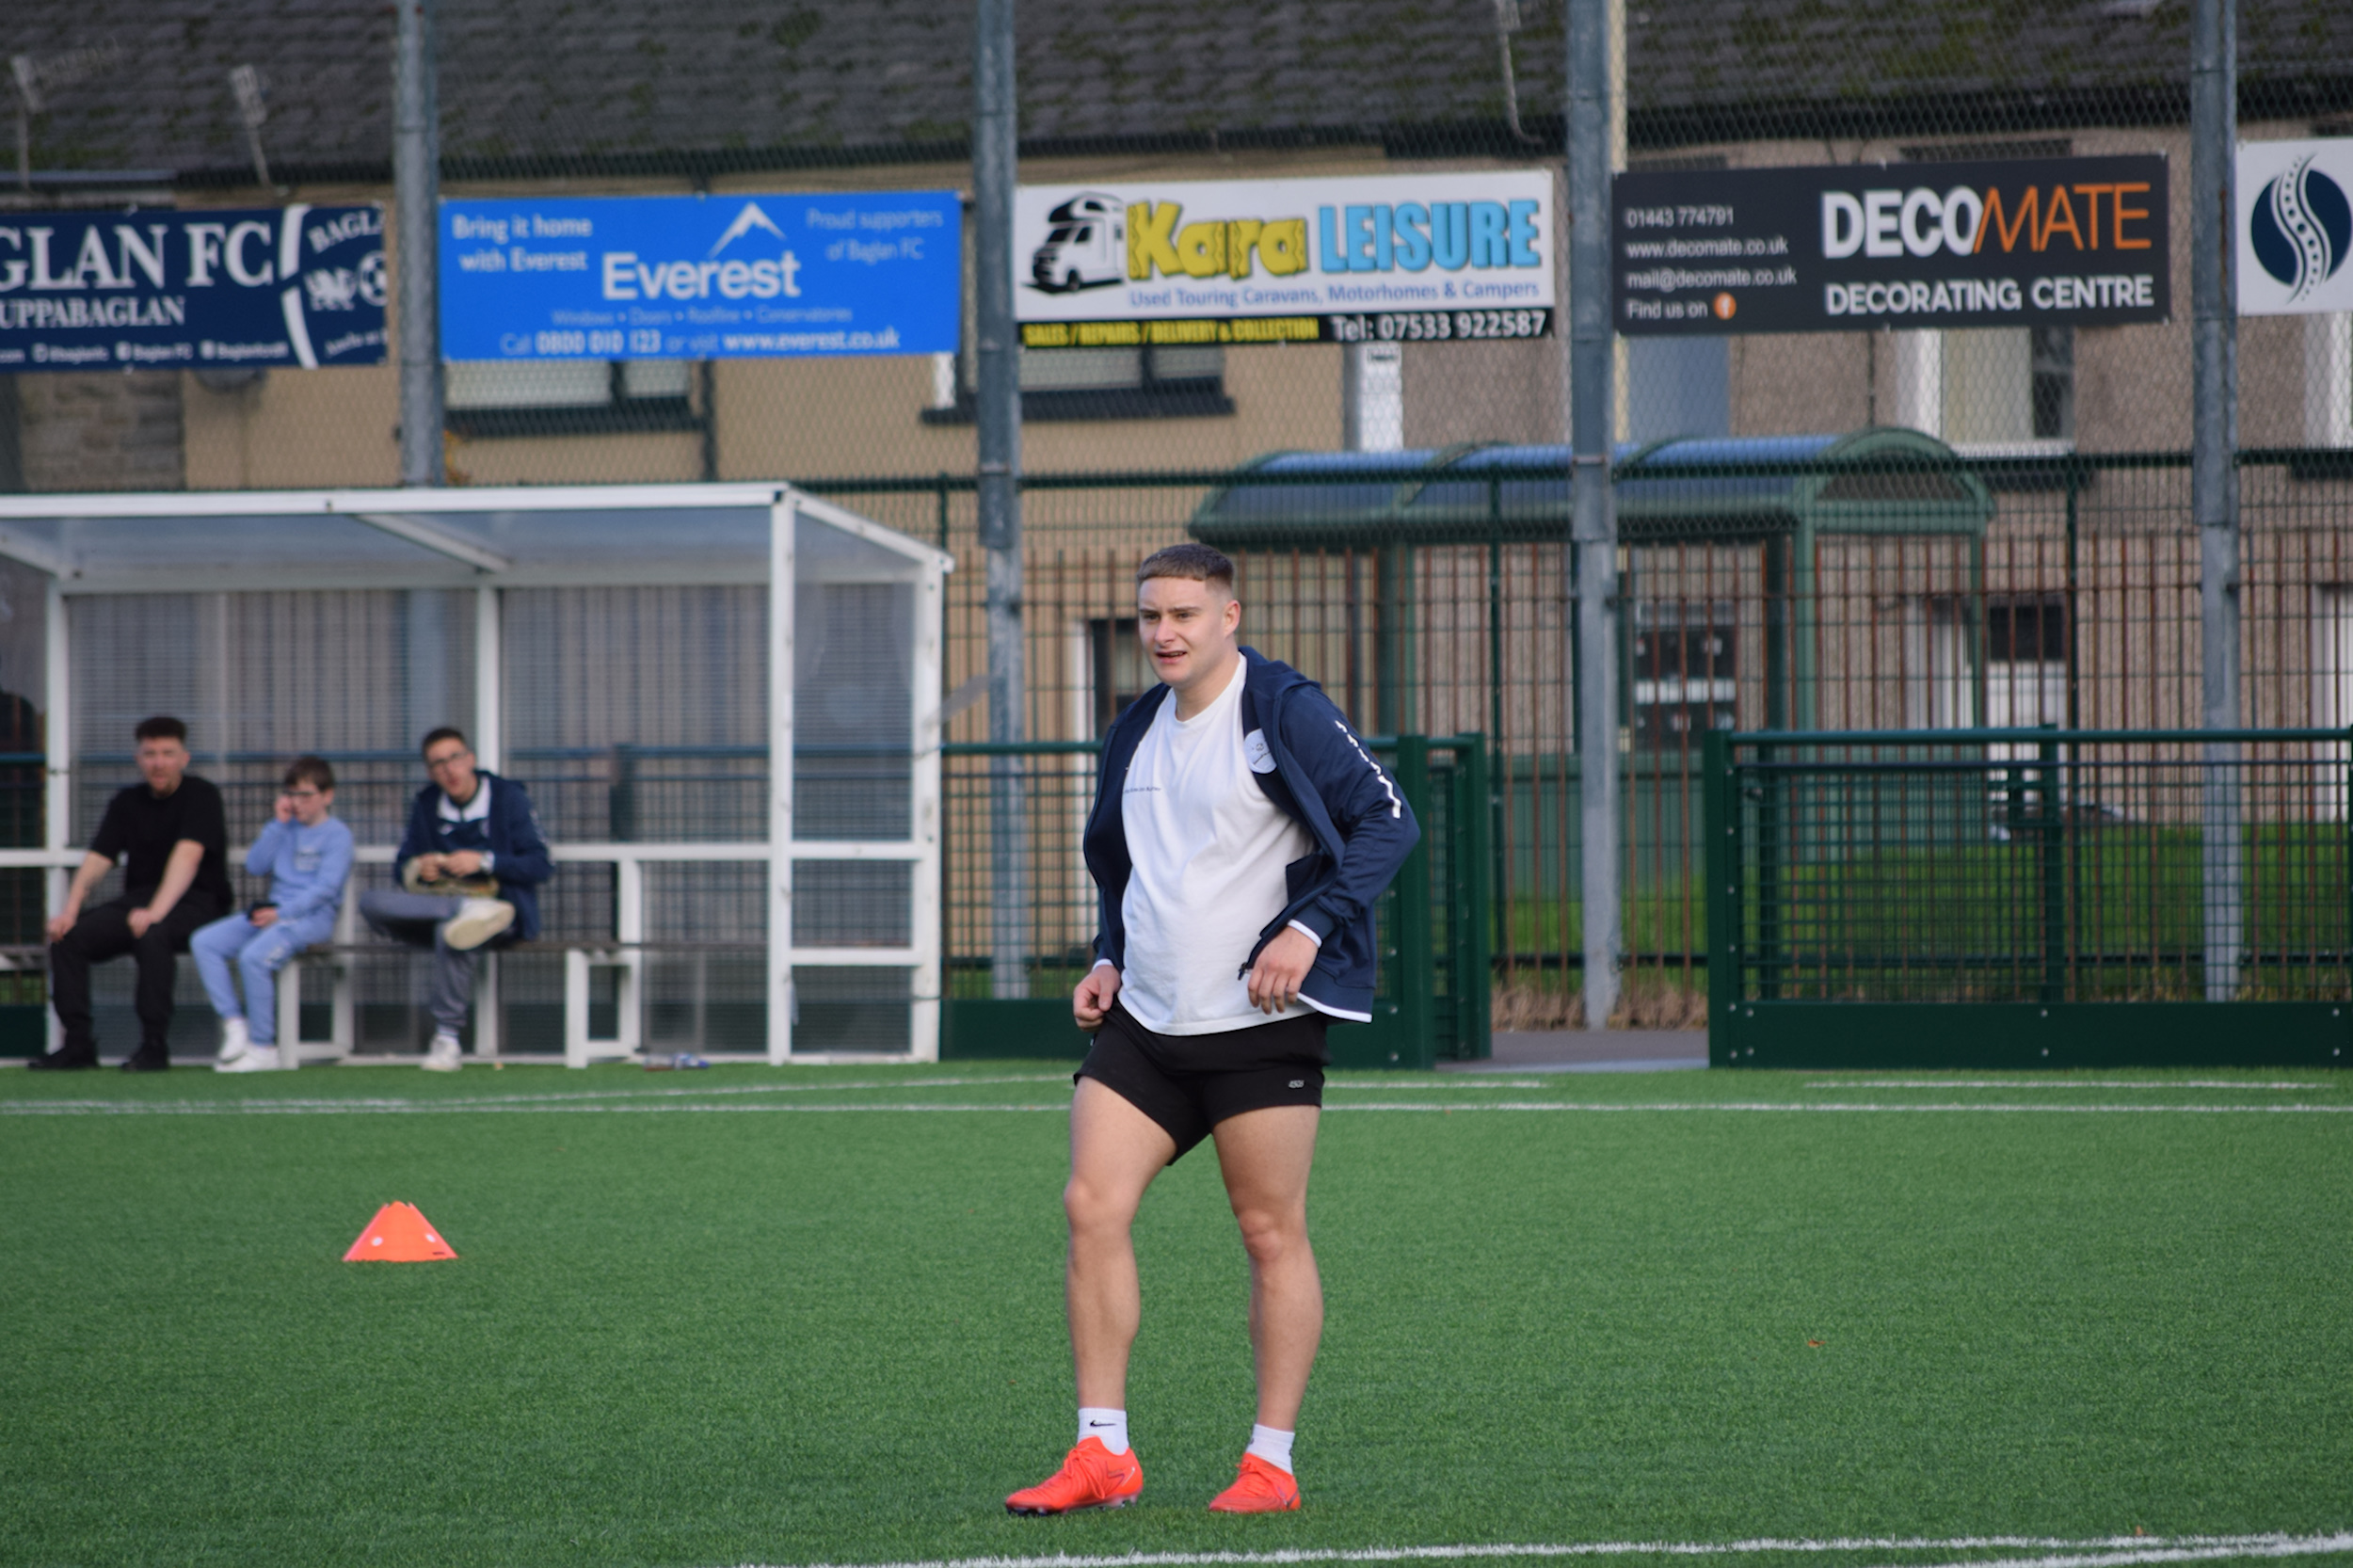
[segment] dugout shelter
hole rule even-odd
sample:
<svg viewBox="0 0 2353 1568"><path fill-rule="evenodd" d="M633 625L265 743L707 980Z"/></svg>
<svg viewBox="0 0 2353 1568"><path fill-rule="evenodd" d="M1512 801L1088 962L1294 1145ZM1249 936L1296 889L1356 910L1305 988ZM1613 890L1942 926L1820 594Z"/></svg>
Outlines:
<svg viewBox="0 0 2353 1568"><path fill-rule="evenodd" d="M560 1046L567 1060L676 1049L767 1060L937 1056L939 980L939 699L944 552L785 484L0 496L0 555L41 574L43 744L39 842L0 851L0 867L42 876L44 906L54 910L110 792L133 780L131 727L147 712L184 717L197 771L224 789L233 862L267 817L284 762L303 751L327 756L339 773L338 808L361 846L335 955L312 959L297 989L310 1057L414 1050L416 962L354 920L357 888L384 882L421 770L418 739L441 723L465 728L483 766L529 787L557 863L541 937L487 964L477 990L472 1051L489 1058ZM213 1021L184 963L175 1048L202 1053ZM100 971L127 988L127 965Z"/></svg>

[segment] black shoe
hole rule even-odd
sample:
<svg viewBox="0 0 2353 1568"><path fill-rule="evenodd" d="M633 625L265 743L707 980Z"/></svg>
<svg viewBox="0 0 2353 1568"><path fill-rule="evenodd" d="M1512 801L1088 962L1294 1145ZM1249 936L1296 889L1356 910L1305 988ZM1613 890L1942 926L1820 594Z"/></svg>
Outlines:
<svg viewBox="0 0 2353 1568"><path fill-rule="evenodd" d="M33 1058L25 1064L29 1069L56 1071L95 1069L99 1064L95 1049L91 1047L76 1047L69 1045L56 1051Z"/></svg>
<svg viewBox="0 0 2353 1568"><path fill-rule="evenodd" d="M167 1070L170 1065L168 1048L158 1043L150 1042L141 1046L138 1050L120 1064L120 1070L127 1072L148 1072Z"/></svg>

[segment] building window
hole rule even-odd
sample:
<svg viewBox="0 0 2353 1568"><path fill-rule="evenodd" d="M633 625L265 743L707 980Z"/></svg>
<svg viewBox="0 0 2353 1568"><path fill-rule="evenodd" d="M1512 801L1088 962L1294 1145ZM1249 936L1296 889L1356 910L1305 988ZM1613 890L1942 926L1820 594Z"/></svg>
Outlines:
<svg viewBox="0 0 2353 1568"><path fill-rule="evenodd" d="M2316 584L2312 588L2311 724L2315 728L2353 728L2353 585ZM2348 746L2345 741L2319 743L2317 760L2336 765L2324 771L2317 785L2316 813L2322 820L2342 821L2346 812Z"/></svg>
<svg viewBox="0 0 2353 1568"><path fill-rule="evenodd" d="M1975 698L1969 628L1960 599L1946 596L1907 598L1903 602L1903 661L1899 678L1903 698L1903 728L1916 729L1970 728L1975 722Z"/></svg>
<svg viewBox="0 0 2353 1568"><path fill-rule="evenodd" d="M1214 345L1080 348L1021 353L1022 416L1025 423L1221 416L1233 414L1235 406L1224 389L1224 347ZM974 369L970 355L959 355L951 375L936 374L935 405L922 413L924 424L968 424L976 418Z"/></svg>
<svg viewBox="0 0 2353 1568"><path fill-rule="evenodd" d="M2028 728L2067 723L2067 666L2070 628L2066 601L2061 596L1996 597L1986 601L1986 723L1989 728Z"/></svg>
<svg viewBox="0 0 2353 1568"><path fill-rule="evenodd" d="M663 360L611 362L585 360L452 361L444 365L445 421L451 430L469 439L701 429L706 416L694 406L694 361Z"/></svg>
<svg viewBox="0 0 2353 1568"><path fill-rule="evenodd" d="M1138 635L1138 622L1134 617L1094 618L1086 623L1089 658L1092 733L1098 739L1105 737L1120 713L1159 680L1150 669Z"/></svg>
<svg viewBox="0 0 2353 1568"><path fill-rule="evenodd" d="M2033 440L2072 442L2074 435L2074 352L2073 327L2041 327L2030 328L2031 420Z"/></svg>
<svg viewBox="0 0 2353 1568"><path fill-rule="evenodd" d="M1897 332L1897 423L1941 439L1966 456L2042 457L2072 451L2074 432L2074 329L2061 327Z"/></svg>
<svg viewBox="0 0 2353 1568"><path fill-rule="evenodd" d="M1633 744L1640 750L1673 751L1696 744L1709 728L1735 728L1737 693L1736 609L1731 601L1693 602L1683 601L1636 602L1631 689Z"/></svg>

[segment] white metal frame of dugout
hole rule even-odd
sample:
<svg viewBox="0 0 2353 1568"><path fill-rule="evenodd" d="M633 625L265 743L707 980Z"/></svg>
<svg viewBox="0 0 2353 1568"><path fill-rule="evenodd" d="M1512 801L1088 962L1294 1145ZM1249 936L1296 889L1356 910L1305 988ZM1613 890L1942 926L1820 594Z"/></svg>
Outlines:
<svg viewBox="0 0 2353 1568"><path fill-rule="evenodd" d="M828 1059L793 1050L793 967L886 967L911 969L909 1056L937 1060L941 979L939 724L944 584L952 556L786 484L718 484L375 490L193 492L0 497L0 553L47 574L45 847L0 850L0 866L46 868L49 909L57 909L81 852L67 841L73 786L72 680L66 600L81 596L214 591L472 588L476 618L474 752L493 771L503 757L503 588L740 584L765 580L768 586L768 840L764 842L568 842L552 845L558 860L613 863L617 873L613 966L624 969L622 1034L610 1041L587 1041L583 1021L568 1017L568 1062L635 1049L636 960L627 948L646 938L643 867L648 863L765 860L768 870L766 989L769 1063ZM888 582L912 584L910 821L905 840L798 841L793 836L794 590L805 569L830 582ZM909 946L796 947L792 941L794 861L912 861ZM495 964L486 966L476 1000L476 1054L498 1055ZM589 951L567 952L568 991L584 992ZM825 547L804 568L797 546L804 521ZM361 866L389 863L394 845L360 845ZM338 1031L348 1049L348 1003L337 1006Z"/></svg>

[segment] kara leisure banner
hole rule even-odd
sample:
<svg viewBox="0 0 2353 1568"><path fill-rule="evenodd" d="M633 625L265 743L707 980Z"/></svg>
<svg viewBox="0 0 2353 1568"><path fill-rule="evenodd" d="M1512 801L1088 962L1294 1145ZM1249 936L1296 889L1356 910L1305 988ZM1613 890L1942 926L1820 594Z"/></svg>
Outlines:
<svg viewBox="0 0 2353 1568"><path fill-rule="evenodd" d="M1626 173L1613 181L1613 327L1624 335L1681 335L2051 326L2107 326L2167 321L2169 314L2168 165L2161 155Z"/></svg>
<svg viewBox="0 0 2353 1568"><path fill-rule="evenodd" d="M374 205L328 207L295 205L280 210L0 212L0 373L240 365L316 367L377 363L384 359L387 283L381 212Z"/></svg>
<svg viewBox="0 0 2353 1568"><path fill-rule="evenodd" d="M1541 337L1551 331L1555 303L1553 176L1538 171L1176 184L1151 181L1019 189L1016 206L1016 314L1029 348L1325 341L1441 341Z"/></svg>

